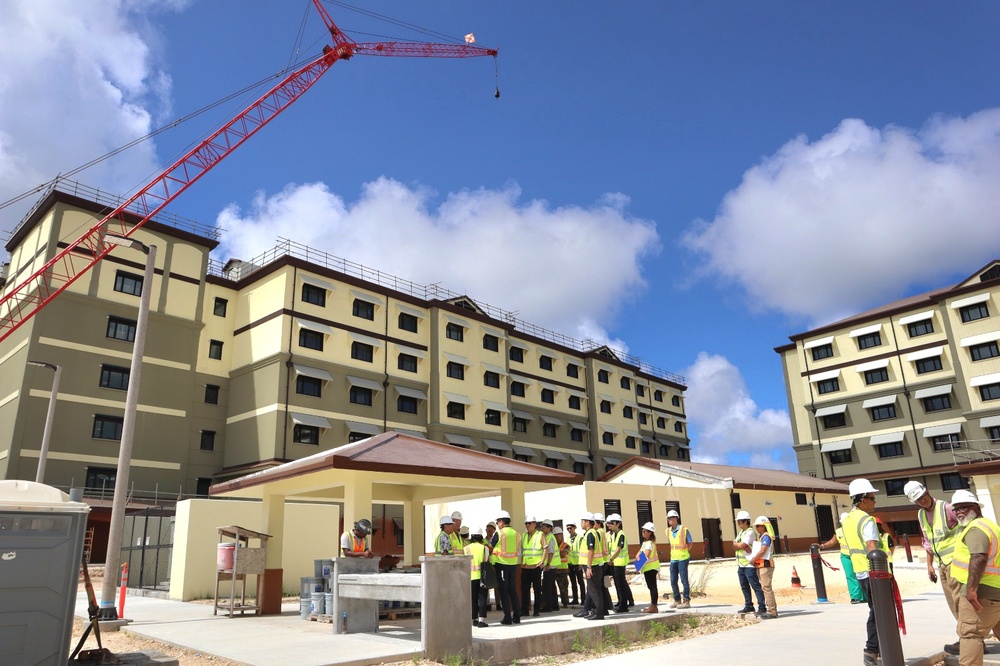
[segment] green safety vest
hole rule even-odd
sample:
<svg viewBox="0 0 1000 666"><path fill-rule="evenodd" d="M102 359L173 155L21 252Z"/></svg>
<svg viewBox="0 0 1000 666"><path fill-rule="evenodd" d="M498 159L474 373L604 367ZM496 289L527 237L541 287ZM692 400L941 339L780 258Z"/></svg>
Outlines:
<svg viewBox="0 0 1000 666"><path fill-rule="evenodd" d="M568 564L573 565L577 565L580 563L579 552L579 541L582 537L582 534L578 534L569 541L570 547L568 554Z"/></svg>
<svg viewBox="0 0 1000 666"><path fill-rule="evenodd" d="M471 543L464 547L464 553L471 557L471 580L480 580L482 573L482 566L488 562L489 549L482 543Z"/></svg>
<svg viewBox="0 0 1000 666"><path fill-rule="evenodd" d="M456 531L449 535L452 545L452 553L457 554L463 552L465 545L460 534Z"/></svg>
<svg viewBox="0 0 1000 666"><path fill-rule="evenodd" d="M982 530L990 539L990 549L980 583L993 588L1000 588L1000 533L1000 526L988 519L981 517L974 520L962 531L955 544L953 558L950 570L951 576L964 585L968 582L969 572L970 551L964 541L965 536L971 529L976 528Z"/></svg>
<svg viewBox="0 0 1000 666"><path fill-rule="evenodd" d="M739 566L744 567L750 566L748 555L743 549L739 548L736 551L736 559ZM738 536L738 540L742 541L748 532L756 534L752 527L748 527L741 531ZM673 555L671 555L671 556L673 560Z"/></svg>
<svg viewBox="0 0 1000 666"><path fill-rule="evenodd" d="M555 535L551 533L547 535L545 535L545 547L543 553L543 561L548 560L548 567L555 567L558 560L559 552L556 542ZM551 545L553 549L553 554L552 559L548 559L548 550Z"/></svg>
<svg viewBox="0 0 1000 666"><path fill-rule="evenodd" d="M874 523L874 518L860 509L855 507L844 520L842 524L843 533L855 573L869 571L867 552L867 546L862 536L864 526L870 521Z"/></svg>
<svg viewBox="0 0 1000 666"><path fill-rule="evenodd" d="M491 561L503 565L517 565L517 550L518 536L516 531L512 528L508 526L499 530L499 536L497 545L492 554Z"/></svg>
<svg viewBox="0 0 1000 666"><path fill-rule="evenodd" d="M598 565L596 564L604 565L608 563L608 558L609 554L608 550L607 535L605 529L601 527L593 528L597 536L595 547L601 550L595 552L593 564Z"/></svg>
<svg viewBox="0 0 1000 666"><path fill-rule="evenodd" d="M654 541L648 540L642 544L641 551L646 553L648 558L646 564L640 569L640 573L644 573L648 571L659 570L660 566L659 555Z"/></svg>
<svg viewBox="0 0 1000 666"><path fill-rule="evenodd" d="M615 566L626 566L629 562L627 538L623 529L614 534L612 539L615 544L615 550L620 543L621 546L621 550L611 563Z"/></svg>
<svg viewBox="0 0 1000 666"><path fill-rule="evenodd" d="M451 535L446 534L442 529L436 538L434 543L435 551L435 555L443 555L444 553L441 549L441 536L444 535L448 537L448 539L452 545L452 549L453 549L451 554L455 554L454 547L454 542L451 538Z"/></svg>
<svg viewBox="0 0 1000 666"><path fill-rule="evenodd" d="M524 533L521 538L521 553L522 557L521 561L522 565L532 566L541 563L543 556L543 547L544 541L542 532L537 530L533 534Z"/></svg>
<svg viewBox="0 0 1000 666"><path fill-rule="evenodd" d="M835 535L837 539L840 550L840 554L843 556L850 557L850 552L845 540L843 531L843 527L835 529Z"/></svg>
<svg viewBox="0 0 1000 666"><path fill-rule="evenodd" d="M918 519L940 565L945 566L950 565L958 536L962 528L959 524L953 529L947 528L946 502L934 500L932 525L928 520L927 512L921 508L918 513Z"/></svg>

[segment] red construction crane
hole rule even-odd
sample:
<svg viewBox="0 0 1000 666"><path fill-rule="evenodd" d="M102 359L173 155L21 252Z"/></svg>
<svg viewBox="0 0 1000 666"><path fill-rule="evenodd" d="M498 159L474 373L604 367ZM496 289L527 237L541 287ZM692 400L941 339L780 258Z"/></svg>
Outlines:
<svg viewBox="0 0 1000 666"><path fill-rule="evenodd" d="M337 27L319 0L312 0L335 44L325 46L320 56L292 73L218 130L166 169L33 273L0 297L0 343L116 247L104 238L109 231L122 236L130 236L190 186L301 96L336 62L357 55L460 58L497 55L497 50L464 44L441 44L396 42L355 43Z"/></svg>

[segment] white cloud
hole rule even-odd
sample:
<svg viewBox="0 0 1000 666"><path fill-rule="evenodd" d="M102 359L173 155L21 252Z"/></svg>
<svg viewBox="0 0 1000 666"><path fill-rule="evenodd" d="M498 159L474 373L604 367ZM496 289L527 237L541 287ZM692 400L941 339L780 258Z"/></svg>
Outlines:
<svg viewBox="0 0 1000 666"><path fill-rule="evenodd" d="M727 464L748 464L755 467L780 468L797 471L792 444L792 436L789 416L786 410L760 409L750 395L743 377L737 367L724 357L700 352L692 366L683 371L688 388L685 395L686 411L692 436L692 456L697 461Z"/></svg>
<svg viewBox="0 0 1000 666"><path fill-rule="evenodd" d="M500 190L482 189L450 193L434 208L434 192L383 178L366 184L358 200L349 204L321 183L290 185L275 195L258 194L246 212L233 204L220 214L216 223L227 230L221 254L246 260L274 246L277 235L421 284L439 283L444 287L501 308L515 310L520 319L580 338L608 339L602 328L609 325L622 304L645 287L640 259L659 248L654 224L627 216L627 197L608 194L596 205L553 207L541 200L523 201L516 185Z"/></svg>
<svg viewBox="0 0 1000 666"><path fill-rule="evenodd" d="M755 306L810 318L815 323L822 323L901 296L914 287L926 288L956 274L967 274L998 255L1000 243L1000 109L989 109L965 118L934 118L918 131L892 126L879 130L856 119L845 119L836 129L813 143L800 136L745 173L741 184L726 195L714 220L699 223L682 241L707 259L703 272L743 286Z"/></svg>
<svg viewBox="0 0 1000 666"><path fill-rule="evenodd" d="M155 7L157 11L180 9L185 3L160 4L125 0L45 0L9 0L0 4L0 145L0 201L5 201L151 131L151 118L169 109L170 78L154 64L153 35L139 11ZM115 192L128 192L155 172L157 161L150 141L76 177L82 182ZM0 229L11 229L35 199L30 197L20 205L0 211Z"/></svg>

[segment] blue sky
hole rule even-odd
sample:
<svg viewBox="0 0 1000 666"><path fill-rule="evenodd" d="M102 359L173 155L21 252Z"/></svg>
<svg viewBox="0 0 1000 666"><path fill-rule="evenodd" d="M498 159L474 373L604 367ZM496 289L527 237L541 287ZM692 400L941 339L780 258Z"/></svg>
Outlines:
<svg viewBox="0 0 1000 666"><path fill-rule="evenodd" d="M772 350L791 334L911 293L956 282L1000 253L1000 69L1000 6L990 3L889 2L871 3L478 2L443 0L433 3L383 2L364 7L459 39L474 31L481 46L499 46L500 100L495 100L493 59L456 60L361 58L338 63L299 101L176 201L171 211L230 230L217 258L249 258L287 237L422 283L437 282L574 337L618 341L651 364L687 376L691 434L697 459L795 469L780 360ZM5 200L283 69L328 42L310 1L289 2L11 0L0 5L0 200ZM210 111L75 177L83 183L126 194L254 98L248 97ZM358 41L426 38L339 5L325 5L336 22ZM28 203L0 209L0 230L13 228Z"/></svg>

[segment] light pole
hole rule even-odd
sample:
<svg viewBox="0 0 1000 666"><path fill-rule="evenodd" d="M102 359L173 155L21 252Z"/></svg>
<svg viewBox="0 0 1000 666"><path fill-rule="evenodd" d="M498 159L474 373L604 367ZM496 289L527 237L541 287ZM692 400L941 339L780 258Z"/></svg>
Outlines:
<svg viewBox="0 0 1000 666"><path fill-rule="evenodd" d="M118 618L115 606L115 595L118 579L118 571L123 534L129 472L131 462L142 365L148 316L152 290L156 253L156 245L146 245L134 239L109 234L104 238L107 243L140 250L147 254L127 391L120 449L118 459L102 592L98 617L102 620L114 620Z"/></svg>
<svg viewBox="0 0 1000 666"><path fill-rule="evenodd" d="M47 368L54 371L49 403L43 433L35 482L44 484L44 474L50 442L53 420L62 368L57 365L39 361L27 360L26 365L34 367Z"/></svg>

